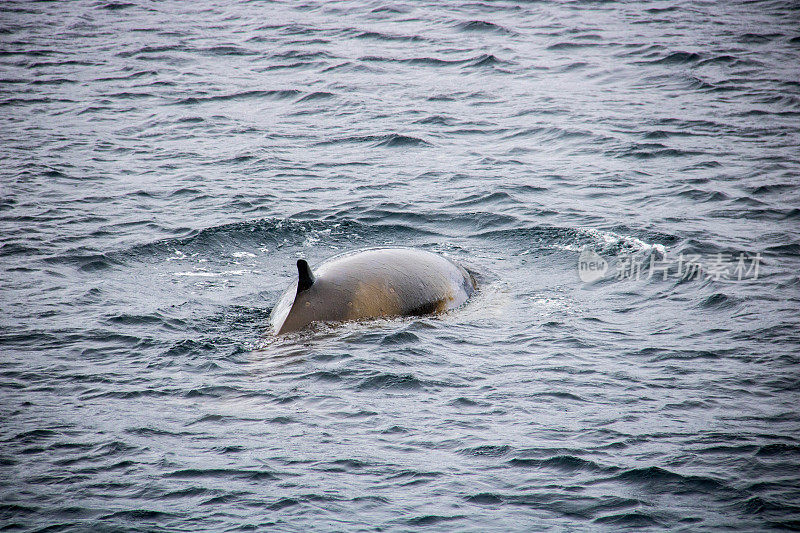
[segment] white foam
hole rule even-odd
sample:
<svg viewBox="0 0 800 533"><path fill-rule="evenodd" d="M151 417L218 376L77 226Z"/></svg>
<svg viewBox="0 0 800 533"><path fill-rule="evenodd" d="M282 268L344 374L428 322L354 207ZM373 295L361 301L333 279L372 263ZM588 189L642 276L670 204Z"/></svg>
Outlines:
<svg viewBox="0 0 800 533"><path fill-rule="evenodd" d="M218 272L211 272L200 270L180 272L173 272L173 276L186 277L208 277L235 276L253 273L260 273L257 270L242 269L238 270L229 270Z"/></svg>

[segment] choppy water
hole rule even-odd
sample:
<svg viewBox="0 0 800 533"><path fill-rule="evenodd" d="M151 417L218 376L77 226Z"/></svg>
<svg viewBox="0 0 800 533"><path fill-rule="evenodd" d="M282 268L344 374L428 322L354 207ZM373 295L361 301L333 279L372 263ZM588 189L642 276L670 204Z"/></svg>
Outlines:
<svg viewBox="0 0 800 533"><path fill-rule="evenodd" d="M23 2L0 6L0 133L2 164L0 207L0 525L16 530L261 530L271 525L280 530L580 530L643 526L691 530L800 528L799 295L800 12L794 2L372 2ZM342 251L385 244L415 246L447 254L479 274L482 289L465 308L446 316L357 324L279 340L264 335L271 306L293 277L296 257L318 261ZM575 268L583 246L610 260L626 253L639 260L684 254L761 254L760 275L734 281L651 277L582 283Z"/></svg>

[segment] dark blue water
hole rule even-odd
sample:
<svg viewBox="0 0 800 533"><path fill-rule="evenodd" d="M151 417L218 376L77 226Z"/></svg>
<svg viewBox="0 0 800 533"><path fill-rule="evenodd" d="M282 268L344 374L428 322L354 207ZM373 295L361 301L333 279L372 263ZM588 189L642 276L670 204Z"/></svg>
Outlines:
<svg viewBox="0 0 800 533"><path fill-rule="evenodd" d="M275 529L283 531L469 530L474 531L603 530L636 527L688 530L800 528L800 161L800 11L792 1L383 3L379 2L5 2L0 12L0 526L16 531L226 531ZM481 289L465 307L448 315L353 324L275 340L266 333L270 308L293 278L298 256L317 262L343 251L382 245L413 246L446 254L477 273ZM593 250L614 267L631 258L645 266L639 279L611 274L590 284L579 279L577 264L582 249ZM693 278L653 275L648 262L698 255L705 269ZM760 272L717 279L710 275L716 255L758 264Z"/></svg>

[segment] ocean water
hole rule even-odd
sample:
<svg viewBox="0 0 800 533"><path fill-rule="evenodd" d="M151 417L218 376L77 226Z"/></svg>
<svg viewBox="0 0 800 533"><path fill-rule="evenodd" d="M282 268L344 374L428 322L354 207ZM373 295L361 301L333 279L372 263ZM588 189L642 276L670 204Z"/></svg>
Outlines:
<svg viewBox="0 0 800 533"><path fill-rule="evenodd" d="M800 529L800 161L800 11L793 1L441 2L96 1L40 2L26 0L0 5L0 526L10 531L579 531L633 528L695 531ZM294 278L297 257L314 263L348 250L384 245L417 247L445 254L473 271L481 287L465 307L445 315L350 324L279 338L267 334L269 310ZM593 282L577 270L580 251L608 270ZM678 274L691 261L702 269Z"/></svg>

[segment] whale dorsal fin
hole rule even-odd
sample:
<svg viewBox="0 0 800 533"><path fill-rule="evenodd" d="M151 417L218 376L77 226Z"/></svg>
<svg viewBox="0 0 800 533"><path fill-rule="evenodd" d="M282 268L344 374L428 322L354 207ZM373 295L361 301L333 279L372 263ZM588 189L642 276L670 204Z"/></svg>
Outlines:
<svg viewBox="0 0 800 533"><path fill-rule="evenodd" d="M309 289L313 285L315 278L309 264L303 259L298 259L297 264L299 278L297 288L298 293Z"/></svg>

